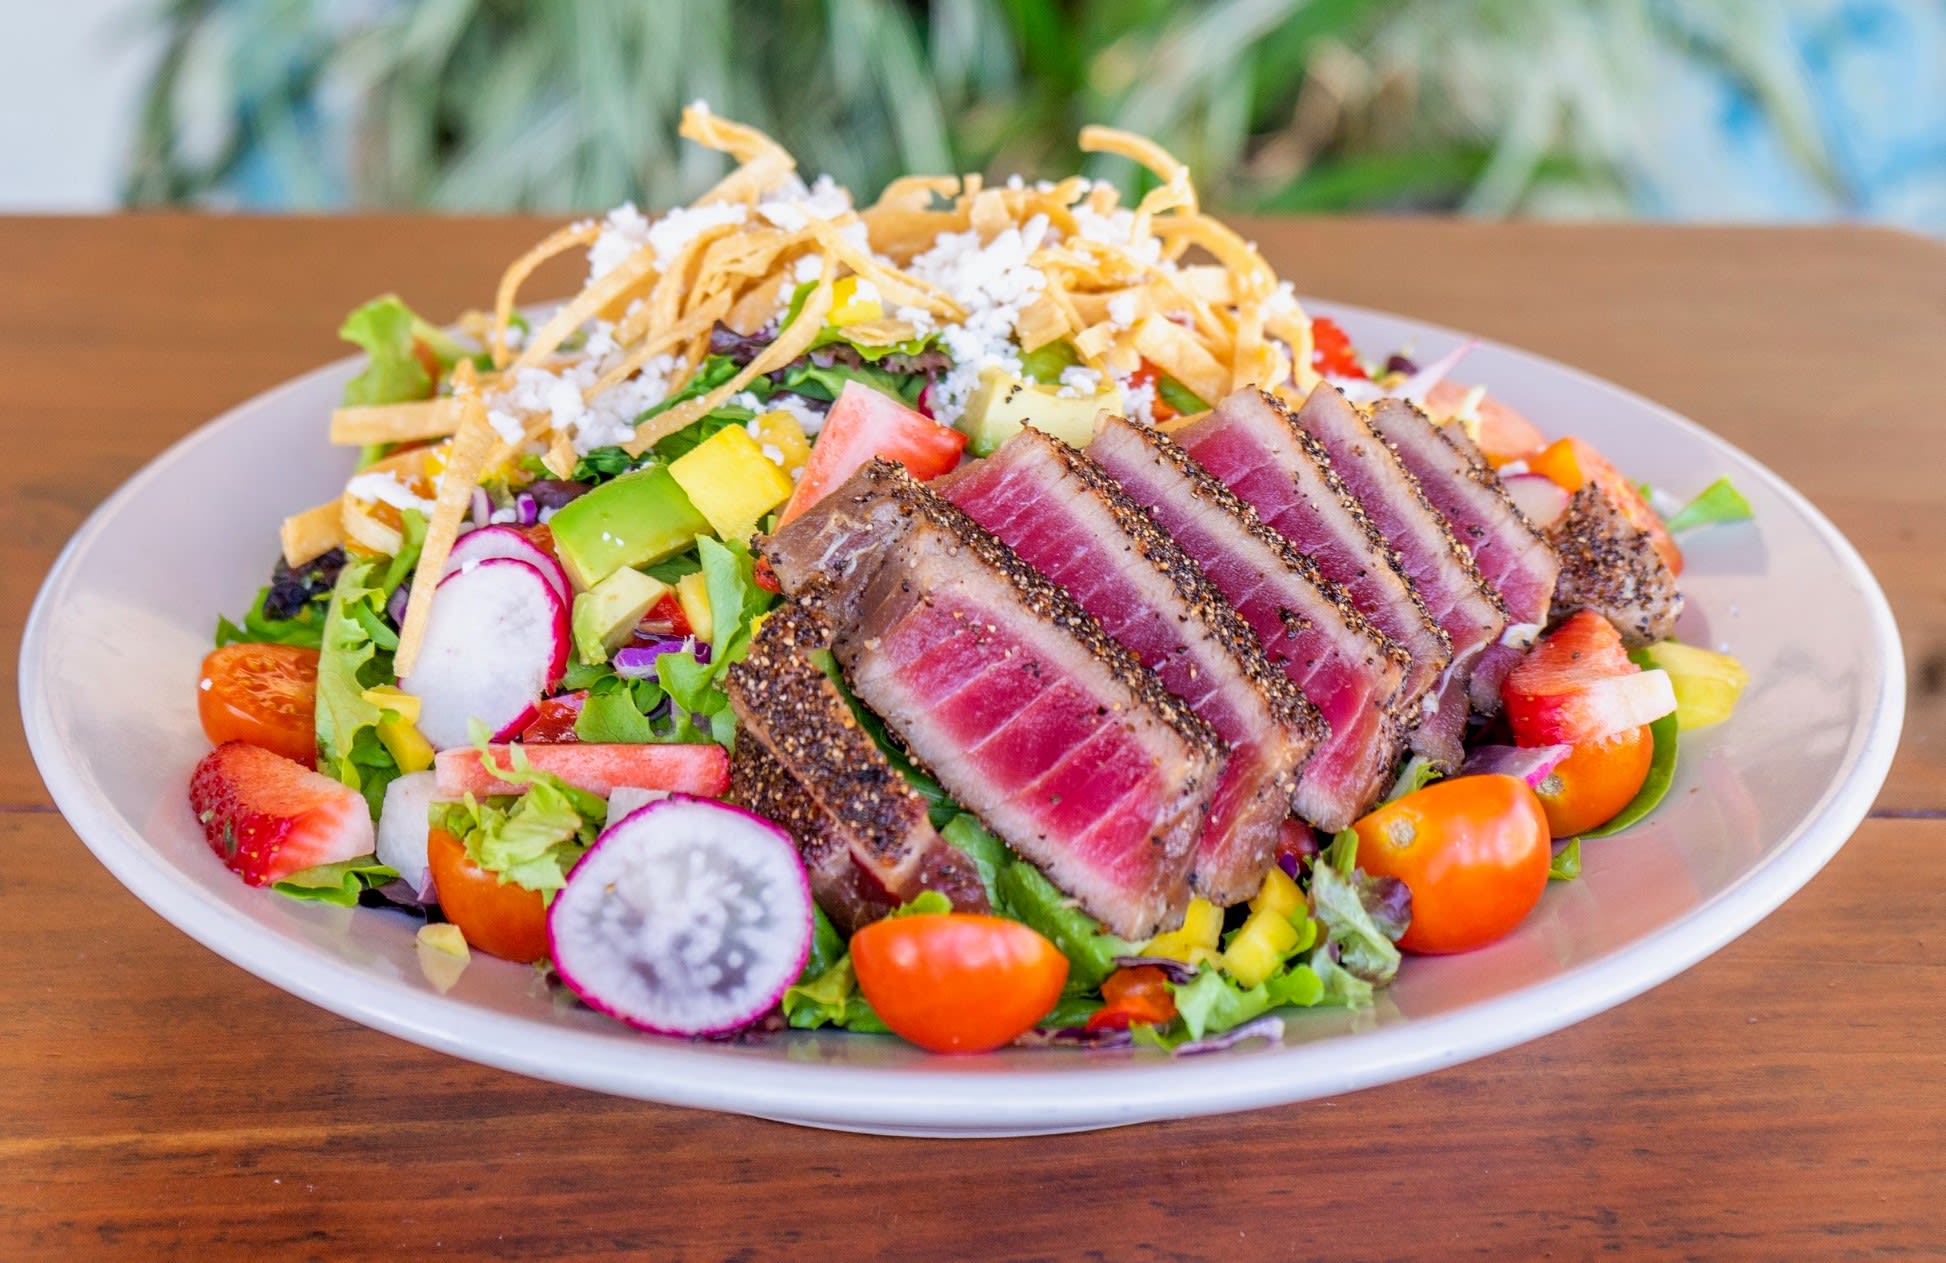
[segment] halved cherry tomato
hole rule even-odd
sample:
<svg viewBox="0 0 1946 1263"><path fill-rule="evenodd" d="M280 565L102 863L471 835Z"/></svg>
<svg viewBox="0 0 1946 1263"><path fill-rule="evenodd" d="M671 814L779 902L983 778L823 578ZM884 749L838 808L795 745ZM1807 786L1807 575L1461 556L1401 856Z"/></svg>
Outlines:
<svg viewBox="0 0 1946 1263"><path fill-rule="evenodd" d="M579 741L575 726L588 695L584 689L544 699L538 703L535 717L520 734L521 742L539 744L557 744Z"/></svg>
<svg viewBox="0 0 1946 1263"><path fill-rule="evenodd" d="M234 740L249 742L312 768L316 763L315 708L319 654L318 650L279 644L233 644L217 649L204 658L198 685L198 713L204 732L214 746Z"/></svg>
<svg viewBox="0 0 1946 1263"><path fill-rule="evenodd" d="M1502 775L1473 775L1438 781L1382 807L1357 822L1357 864L1369 874L1396 877L1412 891L1411 921L1399 945L1406 950L1427 954L1457 953L1483 946L1507 934L1533 910L1547 884L1551 853L1547 819L1540 801L1521 779Z"/></svg>
<svg viewBox="0 0 1946 1263"><path fill-rule="evenodd" d="M1562 839L1584 833L1610 820L1631 801L1647 779L1653 752L1653 738L1646 724L1599 740L1578 745L1535 789L1547 817L1552 836Z"/></svg>
<svg viewBox="0 0 1946 1263"><path fill-rule="evenodd" d="M772 593L782 593L781 585L767 557L760 554L754 561L753 570L753 580L759 588Z"/></svg>
<svg viewBox="0 0 1946 1263"><path fill-rule="evenodd" d="M428 861L439 906L448 920L458 926L469 944L485 953L520 963L534 963L546 958L548 950L546 909L540 893L510 882L503 883L498 875L473 862L460 839L444 829L433 829L428 836Z"/></svg>
<svg viewBox="0 0 1946 1263"><path fill-rule="evenodd" d="M637 627L637 634L657 637L669 635L686 636L693 634L693 630L673 588L651 606Z"/></svg>
<svg viewBox="0 0 1946 1263"><path fill-rule="evenodd" d="M1163 1024L1173 1019L1177 1012L1167 975L1156 965L1118 968L1101 985L1105 1006L1090 1016L1086 1024L1088 1030L1125 1029L1136 1024Z"/></svg>
<svg viewBox="0 0 1946 1263"><path fill-rule="evenodd" d="M1357 358L1348 335L1336 322L1327 317L1312 318L1311 329L1313 346L1312 355L1312 367L1318 373L1330 376L1365 379L1369 376Z"/></svg>
<svg viewBox="0 0 1946 1263"><path fill-rule="evenodd" d="M924 481L950 471L958 462L968 436L905 406L901 401L854 381L846 384L824 420L796 488L780 514L780 523L788 524L874 458L888 459L904 466L914 478Z"/></svg>
<svg viewBox="0 0 1946 1263"><path fill-rule="evenodd" d="M1027 926L998 917L968 914L921 915L887 918L864 927L851 938L850 951L857 982L867 1001L893 1031L920 1046L936 1052L983 1052L1006 1044L1030 1028L1055 1005L1067 977L1068 961L1051 942Z"/></svg>
<svg viewBox="0 0 1946 1263"><path fill-rule="evenodd" d="M1572 493L1591 483L1613 503L1631 525L1649 535L1652 546L1673 574L1680 575L1684 564L1681 552L1665 525L1634 485L1602 455L1584 440L1571 437L1558 440L1528 458L1530 469L1546 477Z"/></svg>

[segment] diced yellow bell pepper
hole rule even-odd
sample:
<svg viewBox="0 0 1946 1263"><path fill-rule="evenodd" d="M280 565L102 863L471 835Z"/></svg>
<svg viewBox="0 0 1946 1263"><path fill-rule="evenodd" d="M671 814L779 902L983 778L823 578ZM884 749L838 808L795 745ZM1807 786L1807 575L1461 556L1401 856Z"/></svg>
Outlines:
<svg viewBox="0 0 1946 1263"><path fill-rule="evenodd" d="M1302 940L1299 931L1285 915L1266 910L1252 913L1222 954L1222 966L1238 984L1246 988L1255 986L1271 976Z"/></svg>
<svg viewBox="0 0 1946 1263"><path fill-rule="evenodd" d="M774 410L758 415L751 423L756 429L755 437L759 444L772 446L782 455L782 466L787 471L801 467L808 461L811 449L809 441L797 417L788 411Z"/></svg>
<svg viewBox="0 0 1946 1263"><path fill-rule="evenodd" d="M362 690L361 696L366 702L383 710L393 711L408 723L415 724L420 716L420 698L392 685L381 685Z"/></svg>
<svg viewBox="0 0 1946 1263"><path fill-rule="evenodd" d="M885 313L878 289L870 280L854 276L849 276L836 281L832 290L833 305L825 323L837 327L883 319Z"/></svg>
<svg viewBox="0 0 1946 1263"><path fill-rule="evenodd" d="M409 773L427 770L433 766L435 752L429 742L411 720L400 718L381 718L375 727L381 743L391 754L402 772Z"/></svg>
<svg viewBox="0 0 1946 1263"><path fill-rule="evenodd" d="M706 642L713 640L713 617L708 595L706 577L699 571L682 576L675 586L679 606L694 635L699 641Z"/></svg>
<svg viewBox="0 0 1946 1263"><path fill-rule="evenodd" d="M785 502L796 487L786 472L764 455L758 443L739 425L729 425L669 464L668 471L693 505L723 540L747 539L764 515Z"/></svg>
<svg viewBox="0 0 1946 1263"><path fill-rule="evenodd" d="M1649 648L1647 657L1668 675L1677 700L1676 716L1679 731L1686 731L1720 722L1731 715L1749 678L1748 670L1732 656L1666 640Z"/></svg>
<svg viewBox="0 0 1946 1263"><path fill-rule="evenodd" d="M1223 921L1223 911L1200 897L1194 897L1189 903L1182 926L1154 937L1142 947L1140 954L1178 960L1191 965L1214 957L1220 938Z"/></svg>
<svg viewBox="0 0 1946 1263"><path fill-rule="evenodd" d="M1250 900L1250 906L1255 913L1269 912L1287 919L1306 903L1304 897L1295 882L1279 867L1274 865L1266 872L1259 890Z"/></svg>

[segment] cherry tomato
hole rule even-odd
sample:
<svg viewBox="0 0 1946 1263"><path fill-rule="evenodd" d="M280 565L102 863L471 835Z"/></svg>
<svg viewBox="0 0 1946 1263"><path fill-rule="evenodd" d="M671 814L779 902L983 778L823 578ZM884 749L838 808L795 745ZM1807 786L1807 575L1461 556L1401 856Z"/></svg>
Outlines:
<svg viewBox="0 0 1946 1263"><path fill-rule="evenodd" d="M767 557L761 555L756 558L753 568L753 580L758 587L772 593L782 593L781 585Z"/></svg>
<svg viewBox="0 0 1946 1263"><path fill-rule="evenodd" d="M1399 945L1406 950L1427 954L1467 952L1504 936L1533 910L1547 884L1551 853L1547 819L1541 803L1522 780L1504 775L1472 775L1439 781L1378 809L1356 823L1358 865L1368 873L1398 878L1412 893L1411 922Z"/></svg>
<svg viewBox="0 0 1946 1263"><path fill-rule="evenodd" d="M653 635L665 635L686 636L693 634L693 630L682 608L675 592L671 590L660 598L647 612L638 627L638 632Z"/></svg>
<svg viewBox="0 0 1946 1263"><path fill-rule="evenodd" d="M521 742L539 744L558 744L578 741L576 723L588 695L584 689L544 699L537 705L535 718L520 733Z"/></svg>
<svg viewBox="0 0 1946 1263"><path fill-rule="evenodd" d="M1567 838L1586 832L1610 820L1630 802L1646 781L1653 752L1653 741L1649 727L1645 725L1577 746L1536 789L1554 838Z"/></svg>
<svg viewBox="0 0 1946 1263"><path fill-rule="evenodd" d="M1030 1028L1055 1005L1067 977L1068 962L1051 942L1027 926L997 917L966 914L919 915L883 919L856 932L849 946L857 981L867 1001L893 1031L920 1046L936 1052L981 1053L1006 1044Z"/></svg>
<svg viewBox="0 0 1946 1263"><path fill-rule="evenodd" d="M1617 468L1584 440L1570 437L1558 440L1528 458L1529 467L1572 493L1591 483L1612 502L1631 525L1649 535L1652 546L1673 574L1680 575L1683 568L1682 554L1672 535L1641 493Z"/></svg>
<svg viewBox="0 0 1946 1263"><path fill-rule="evenodd" d="M1160 967L1148 965L1116 969L1101 985L1105 1006L1090 1016L1086 1024L1088 1029L1124 1029L1137 1024L1162 1024L1174 1019L1177 1011L1167 976Z"/></svg>
<svg viewBox="0 0 1946 1263"><path fill-rule="evenodd" d="M540 893L510 882L503 883L498 875L474 863L460 839L445 830L433 829L428 838L428 860L439 905L448 920L457 925L470 945L486 953L518 963L533 963L545 959L548 951L545 904Z"/></svg>
<svg viewBox="0 0 1946 1263"><path fill-rule="evenodd" d="M1312 367L1318 373L1330 376L1364 379L1369 375L1357 358L1348 335L1336 322L1327 317L1314 317L1311 323L1312 343Z"/></svg>
<svg viewBox="0 0 1946 1263"><path fill-rule="evenodd" d="M312 768L316 764L315 705L319 656L318 650L278 644L233 644L217 649L204 658L198 685L198 712L204 732L214 746L237 739L261 747Z"/></svg>

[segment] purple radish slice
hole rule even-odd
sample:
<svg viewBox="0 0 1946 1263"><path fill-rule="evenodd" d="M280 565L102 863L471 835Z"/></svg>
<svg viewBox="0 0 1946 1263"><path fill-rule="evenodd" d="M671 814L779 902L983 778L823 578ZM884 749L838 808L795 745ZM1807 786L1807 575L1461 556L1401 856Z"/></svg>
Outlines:
<svg viewBox="0 0 1946 1263"><path fill-rule="evenodd" d="M508 558L531 565L543 576L563 602L572 602L573 593L564 570L552 555L519 531L506 525L481 527L460 537L451 550L443 574L449 577L470 563L495 558Z"/></svg>
<svg viewBox="0 0 1946 1263"><path fill-rule="evenodd" d="M1504 476L1501 482L1518 509L1538 528L1545 529L1557 521L1566 510L1571 494L1550 479L1540 474L1523 473Z"/></svg>
<svg viewBox="0 0 1946 1263"><path fill-rule="evenodd" d="M1530 788L1537 789L1573 751L1573 746L1563 744L1538 747L1522 747L1493 745L1476 747L1470 752L1458 775L1503 774L1523 780Z"/></svg>
<svg viewBox="0 0 1946 1263"><path fill-rule="evenodd" d="M534 718L540 700L566 669L569 638L568 606L537 567L508 557L490 557L470 562L444 578L436 588L419 658L410 677L400 679L400 686L422 700L418 728L437 750L470 745L469 723L476 719L488 726L494 740L505 740L520 732Z"/></svg>
<svg viewBox="0 0 1946 1263"><path fill-rule="evenodd" d="M588 1006L643 1030L678 1036L721 1035L741 1029L768 1014L801 973L810 951L813 929L812 897L806 874L791 836L767 820L716 800L675 793L611 823L575 867L549 907L548 928L551 959L564 983Z"/></svg>

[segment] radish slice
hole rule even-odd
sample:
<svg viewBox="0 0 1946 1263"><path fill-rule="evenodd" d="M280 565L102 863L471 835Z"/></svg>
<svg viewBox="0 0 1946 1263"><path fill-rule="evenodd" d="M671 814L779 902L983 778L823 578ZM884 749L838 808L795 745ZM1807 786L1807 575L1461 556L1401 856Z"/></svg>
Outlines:
<svg viewBox="0 0 1946 1263"><path fill-rule="evenodd" d="M716 801L673 795L611 823L573 870L549 907L550 955L563 982L589 1006L646 1031L683 1036L719 1035L741 1029L769 1013L805 967L813 935L812 899L805 871L790 836L766 819Z"/></svg>
<svg viewBox="0 0 1946 1263"><path fill-rule="evenodd" d="M1469 754L1458 775L1505 774L1521 779L1531 788L1538 790L1548 776L1574 751L1571 745L1558 744L1534 748L1497 745L1475 747Z"/></svg>
<svg viewBox="0 0 1946 1263"><path fill-rule="evenodd" d="M400 679L400 686L422 700L417 728L437 750L470 744L469 723L475 719L484 722L497 740L519 733L532 720L545 690L565 672L569 639L568 607L539 569L523 561L500 557L471 562L442 580L435 591L419 658L411 677Z"/></svg>
<svg viewBox="0 0 1946 1263"><path fill-rule="evenodd" d="M607 797L608 819L619 821L640 808L668 797L668 791L643 788L625 785L616 787Z"/></svg>
<svg viewBox="0 0 1946 1263"><path fill-rule="evenodd" d="M1536 474L1503 475L1502 483L1516 506L1535 526L1544 529L1556 522L1566 510L1570 497L1567 491L1549 478Z"/></svg>
<svg viewBox="0 0 1946 1263"><path fill-rule="evenodd" d="M546 579L562 602L571 602L573 593L565 571L553 555L520 532L506 526L488 526L466 533L454 544L443 572L443 577L449 577L470 563L496 558L510 558L533 566Z"/></svg>
<svg viewBox="0 0 1946 1263"><path fill-rule="evenodd" d="M425 900L433 893L428 857L429 807L440 798L435 774L429 770L399 776L387 786L376 831L376 856L379 862L395 869L420 899Z"/></svg>

